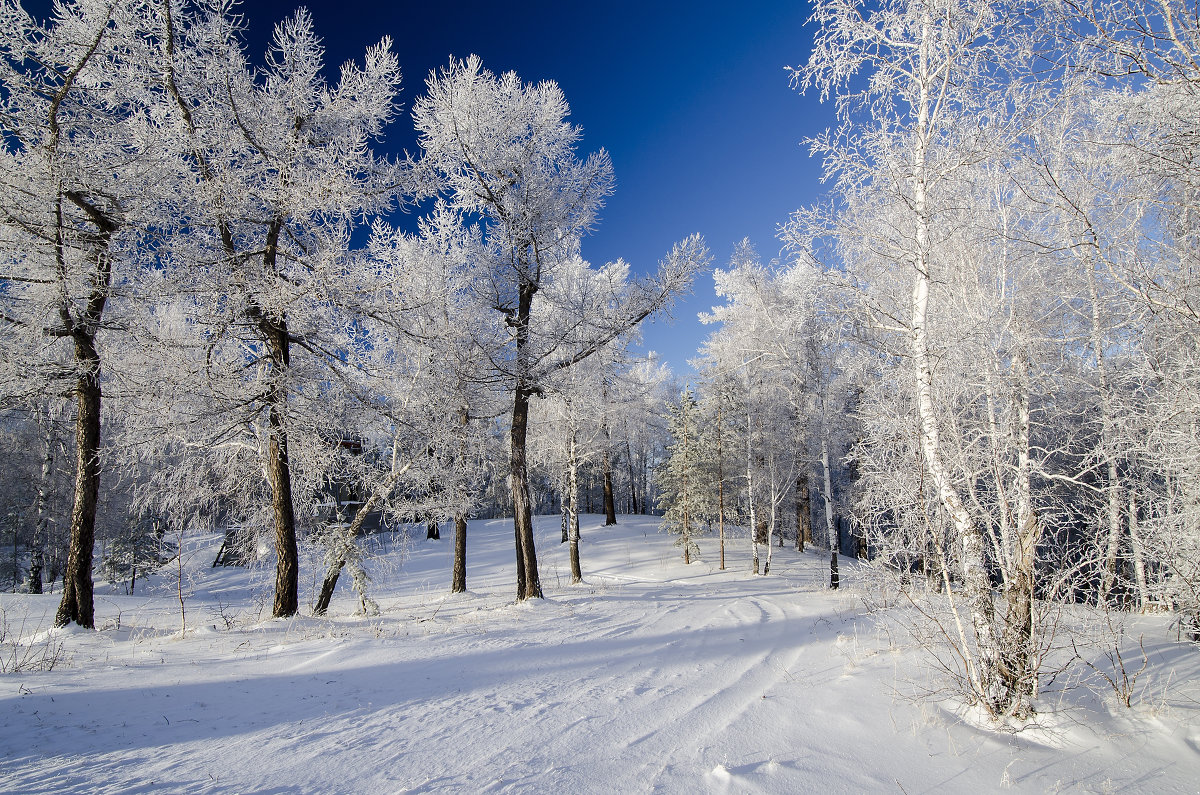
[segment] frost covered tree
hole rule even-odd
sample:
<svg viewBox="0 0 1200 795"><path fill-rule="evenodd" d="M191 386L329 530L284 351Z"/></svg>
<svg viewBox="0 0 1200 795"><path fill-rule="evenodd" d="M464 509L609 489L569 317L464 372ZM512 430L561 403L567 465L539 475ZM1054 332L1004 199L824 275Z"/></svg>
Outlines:
<svg viewBox="0 0 1200 795"><path fill-rule="evenodd" d="M1193 509L1197 468L1190 428L1196 416L1197 283L1195 207L1200 174L1194 154L1200 135L1200 27L1194 2L1171 0L1141 4L1110 0L1093 3L1068 2L1054 8L1057 23L1047 31L1068 62L1095 78L1081 113L1088 115L1089 140L1104 146L1081 146L1078 136L1068 139L1049 176L1065 228L1069 224L1102 295L1112 286L1134 322L1118 331L1102 329L1093 345L1117 338L1112 350L1133 350L1126 390L1115 389L1101 409L1125 420L1121 429L1108 422L1101 459L1106 469L1106 517L1109 530L1100 585L1105 597L1117 581L1126 536L1134 590L1143 609L1169 606L1200 617L1200 539ZM1107 364L1097 352L1096 369L1111 368L1110 385L1121 380L1118 360ZM1120 222L1112 229L1107 221L1113 214Z"/></svg>
<svg viewBox="0 0 1200 795"><path fill-rule="evenodd" d="M70 517L70 545L57 624L73 622L89 628L94 624L92 566L103 451L101 444L102 404L106 358L120 343L120 325L113 317L113 296L127 287L145 262L149 230L161 223L163 208L175 187L161 49L163 30L162 9L155 3L83 1L57 4L47 24L38 24L15 2L0 6L0 122L4 143L0 151L0 257L0 346L4 399L34 401L69 394L75 405L75 492Z"/></svg>
<svg viewBox="0 0 1200 795"><path fill-rule="evenodd" d="M902 266L909 275L907 289L887 278L878 287L889 292L886 302L875 301L872 319L905 342L903 354L922 470L953 533L971 640L962 644L971 696L991 715L1027 714L1037 665L1030 611L1034 591L1033 564L1041 528L1029 497L1028 384L1023 375L1029 349L1018 344L1007 360L1017 393L1013 421L1018 516L1007 550L1014 551L1013 580L1003 617L997 617L989 574L987 520L973 503L972 476L960 470L951 456L954 413L946 392L954 383L939 379L933 332L954 311L936 286L974 268L972 241L947 241L958 215L958 178L989 156L1006 134L1005 91L1017 62L1017 27L1026 17L1021 7L955 0L930 3L899 0L865 8L843 0L816 3L813 20L819 27L808 64L793 73L797 87L836 97L840 127L813 141L814 152L822 154L839 196L877 208L873 219L844 229L840 238L854 248L853 234L862 234L859 248L886 267Z"/></svg>
<svg viewBox="0 0 1200 795"><path fill-rule="evenodd" d="M782 538L782 508L791 497L797 473L807 466L803 451L796 446L795 417L807 399L802 374L803 351L797 336L804 310L786 302L776 271L762 264L748 239L736 245L727 270L718 270L714 276L717 292L726 302L701 318L704 322L721 325L703 344L701 361L709 378L711 400L720 396L721 423L734 431L729 445L722 448L722 464L736 456L745 488L745 515L751 532L753 572L769 572L775 536Z"/></svg>
<svg viewBox="0 0 1200 795"><path fill-rule="evenodd" d="M479 219L482 250L473 275L474 295L484 331L477 340L490 361L494 378L511 398L509 466L514 516L518 600L542 596L533 537L527 458L527 441L531 398L543 392L545 379L587 358L667 304L705 262L703 243L695 237L679 245L664 261L655 279L629 282L627 265L606 266L602 290L584 289L595 283L579 265L579 241L596 221L599 210L612 189L612 168L603 150L579 161L575 153L581 130L565 121L569 109L561 90L555 83L524 84L513 72L493 76L474 55L429 75L426 94L416 101L413 113L423 154L418 165L432 187L458 213Z"/></svg>
<svg viewBox="0 0 1200 795"><path fill-rule="evenodd" d="M187 19L169 18L167 82L178 124L190 186L179 202L180 224L172 240L165 275L187 299L177 305L192 321L206 351L201 378L206 447L237 446L256 451L267 480L277 563L273 616L293 615L298 609L297 511L294 479L297 453L309 461L306 491L312 493L322 479L312 464L330 452L319 437L335 432L322 408L321 390L331 381L356 392L356 356L368 348L355 340L354 318L375 274L361 257L347 256L351 230L357 219L389 208L398 186L398 171L369 148L394 116L401 74L388 38L368 49L361 64L346 62L333 85L324 78L323 48L304 9L277 25L262 68L250 65L228 7L218 3ZM302 437L308 450L296 449Z"/></svg>
<svg viewBox="0 0 1200 795"><path fill-rule="evenodd" d="M704 448L699 405L690 387L686 387L676 402L672 402L668 408L670 429L673 441L669 446L667 458L659 467L659 482L661 490L659 506L664 511L661 529L679 536L674 545L682 548L684 564L689 564L700 555L699 548L693 538L703 532L705 523L711 518L713 497L709 458Z"/></svg>

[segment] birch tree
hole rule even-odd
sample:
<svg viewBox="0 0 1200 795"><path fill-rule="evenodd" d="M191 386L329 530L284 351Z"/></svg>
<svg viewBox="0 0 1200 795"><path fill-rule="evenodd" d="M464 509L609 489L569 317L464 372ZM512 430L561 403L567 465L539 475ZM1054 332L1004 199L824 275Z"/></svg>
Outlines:
<svg viewBox="0 0 1200 795"><path fill-rule="evenodd" d="M973 2L886 2L867 8L842 0L816 3L813 20L818 27L809 63L794 72L794 84L802 90L816 89L824 99L835 95L840 127L813 141L814 152L824 156L826 169L844 195L869 188L895 198L889 221L896 233L885 255L909 272L912 285L906 313L892 317L891 325L905 337L923 469L957 537L959 563L973 636L967 674L973 696L990 715L1027 714L1026 670L1013 671L1005 658L1003 632L997 628L987 558L985 534L968 506L961 479L956 478L943 443L947 414L937 403L934 362L931 357L930 324L938 318L939 307L931 302L932 287L952 265L939 251L942 217L953 176L988 153L995 135L986 124L1011 59L1006 49L1016 38L1010 27L1023 15L1020 8ZM1024 546L1031 555L1037 532L1029 526Z"/></svg>

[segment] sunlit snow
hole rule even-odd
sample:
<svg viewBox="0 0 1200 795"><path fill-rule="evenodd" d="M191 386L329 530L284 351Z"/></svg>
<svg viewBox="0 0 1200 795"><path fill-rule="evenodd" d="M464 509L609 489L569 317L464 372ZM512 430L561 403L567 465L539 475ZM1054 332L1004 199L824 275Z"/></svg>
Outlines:
<svg viewBox="0 0 1200 795"><path fill-rule="evenodd" d="M537 520L545 600L515 604L512 522L503 520L470 523L468 595L448 595L451 542L415 540L403 565L379 561L372 595L383 609L377 617L352 616L357 601L348 590L338 591L329 618L263 619L271 569L209 568L220 539L198 540L185 564L186 637L182 640L175 578L168 566L134 597L98 586L97 631L52 632L66 660L49 671L0 675L0 792L557 792L982 792L1107 791L1194 792L1200 773L1200 659L1156 618L1144 621L1149 662L1139 703L1126 710L1103 691L1078 684L1042 696L1040 724L1015 734L978 726L946 704L916 701L909 694L939 683L907 636L886 631L887 612L868 615L855 585L856 567L843 561L843 590L826 590L827 553L776 548L770 576L752 576L746 539L731 541L726 572L718 571L715 538L701 537L702 561L685 567L655 518L623 517L615 528L590 515L582 524L585 585L572 587L557 517ZM60 596L0 595L8 627L42 639Z"/></svg>

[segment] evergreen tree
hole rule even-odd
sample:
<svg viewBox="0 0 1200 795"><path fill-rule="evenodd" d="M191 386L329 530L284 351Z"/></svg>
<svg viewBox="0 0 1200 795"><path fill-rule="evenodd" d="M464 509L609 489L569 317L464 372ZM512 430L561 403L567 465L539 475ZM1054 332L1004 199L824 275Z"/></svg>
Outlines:
<svg viewBox="0 0 1200 795"><path fill-rule="evenodd" d="M701 429L699 405L689 386L683 392L678 403L672 404L669 409L669 427L673 440L668 449L669 456L659 469L661 493L658 506L665 511L661 529L680 536L674 545L682 547L685 564L689 564L694 556L699 557L699 549L692 538L702 532L702 522L712 514L712 501L709 487L710 472Z"/></svg>

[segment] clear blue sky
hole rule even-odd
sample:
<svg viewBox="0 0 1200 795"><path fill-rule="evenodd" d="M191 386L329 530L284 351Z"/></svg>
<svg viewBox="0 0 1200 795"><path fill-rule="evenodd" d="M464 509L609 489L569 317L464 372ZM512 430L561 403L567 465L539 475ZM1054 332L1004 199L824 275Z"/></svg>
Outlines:
<svg viewBox="0 0 1200 795"><path fill-rule="evenodd" d="M696 231L704 235L719 267L728 261L734 242L749 236L765 261L778 255L777 227L796 209L820 195L819 163L809 157L800 140L832 124L832 108L790 90L785 65L800 65L808 56L811 32L804 24L809 12L807 3L748 0L736 3L696 2L474 2L433 3L312 0L306 4L327 47L327 64L335 68L386 34L393 37L403 70L405 114L388 133L388 149L415 149L408 109L422 91L427 74L455 57L478 54L491 72L516 71L526 82L552 78L560 84L572 108L571 120L585 129L581 154L603 147L612 155L617 185L594 234L584 241L584 256L597 264L623 256L638 271L651 271L674 242ZM644 329L645 347L658 351L680 373L708 331L695 317L714 303L711 277L704 277L691 297L675 306L673 323L655 322ZM275 22L293 12L301 2L251 0L242 5L251 55L260 58ZM50 3L25 1L26 8L40 15Z"/></svg>

